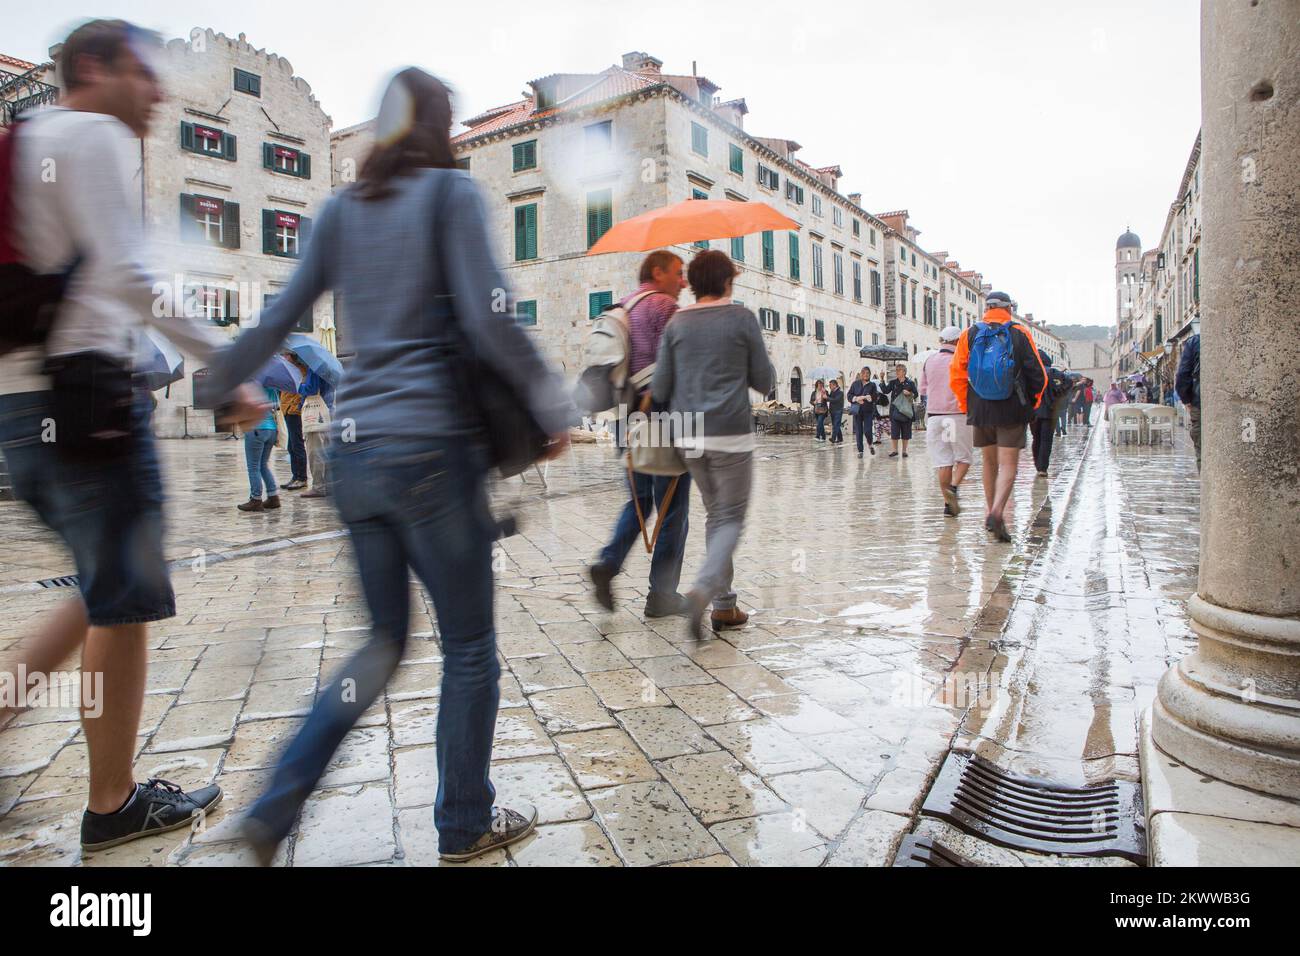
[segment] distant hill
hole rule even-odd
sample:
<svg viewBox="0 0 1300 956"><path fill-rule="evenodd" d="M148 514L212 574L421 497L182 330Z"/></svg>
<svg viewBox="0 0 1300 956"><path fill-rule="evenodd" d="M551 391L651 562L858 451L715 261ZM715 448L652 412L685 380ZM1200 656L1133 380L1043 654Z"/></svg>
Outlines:
<svg viewBox="0 0 1300 956"><path fill-rule="evenodd" d="M1070 341L1107 339L1115 332L1114 326L1068 324L1066 325L1048 325L1049 330L1065 341Z"/></svg>

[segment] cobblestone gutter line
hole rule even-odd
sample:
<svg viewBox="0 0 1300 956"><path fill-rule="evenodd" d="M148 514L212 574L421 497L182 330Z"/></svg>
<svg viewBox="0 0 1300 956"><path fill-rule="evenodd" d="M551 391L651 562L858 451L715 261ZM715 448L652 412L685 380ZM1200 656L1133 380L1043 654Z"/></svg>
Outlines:
<svg viewBox="0 0 1300 956"><path fill-rule="evenodd" d="M990 680L1013 610L1024 597L1024 586L1032 570L1051 557L1053 544L1064 527L1101 429L1093 425L1080 455L1053 479L1051 488L1030 522L1025 548L1009 563L992 595L981 609L970 631L962 640L964 649L949 673L949 682L936 692L937 699L958 704L951 708L960 715L943 752L929 770L927 780L912 810L912 825L897 834L887 856L892 863L904 834L919 831L918 826L930 826L931 833L946 831L978 844L982 842L942 823L937 829L931 825L940 821L921 821L919 809L955 742L962 733L970 715L990 687ZM976 701L970 702L968 693L976 690Z"/></svg>

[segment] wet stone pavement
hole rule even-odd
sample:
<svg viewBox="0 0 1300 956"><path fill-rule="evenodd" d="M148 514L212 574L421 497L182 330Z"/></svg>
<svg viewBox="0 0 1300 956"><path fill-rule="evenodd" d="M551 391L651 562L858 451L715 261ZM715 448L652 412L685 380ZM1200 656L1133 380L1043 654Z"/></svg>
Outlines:
<svg viewBox="0 0 1300 956"><path fill-rule="evenodd" d="M522 531L499 545L496 618L503 675L492 772L501 803L525 799L539 807L541 826L529 840L475 861L479 865L889 865L902 835L916 827L990 863L1064 862L990 847L915 814L955 737L1013 768L1081 778L1137 774L1134 721L1165 665L1191 648L1181 602L1195 585L1197 484L1182 431L1174 448L1112 449L1101 434L1078 431L1061 441L1049 482L1024 464L1015 491L1014 544L991 544L982 528L978 467L970 478L960 519L944 519L922 440L907 460L867 457L793 436L761 439L749 525L736 561L736 586L750 625L696 645L680 620L643 618L648 560L638 545L614 585L619 609L610 615L595 606L583 571L609 532L625 494L618 463L605 446L579 445L540 476L497 483L497 510L514 510ZM239 865L252 863L233 830L316 695L365 637L368 619L333 507L286 493L281 512L246 516L233 507L246 497L242 447L231 440L162 441L169 494L169 544L180 613L151 629L151 668L139 741L138 773L193 786L216 781L227 795L201 832L168 834L82 857L78 844L87 756L75 709L46 706L27 710L0 733L0 865ZM283 865L436 864L434 739L441 660L432 606L417 587L407 654L393 682L344 742L276 861ZM6 542L0 557L0 658L69 592L32 583L73 571L64 552L20 505L0 504ZM704 511L694 493L684 587L702 560Z"/></svg>

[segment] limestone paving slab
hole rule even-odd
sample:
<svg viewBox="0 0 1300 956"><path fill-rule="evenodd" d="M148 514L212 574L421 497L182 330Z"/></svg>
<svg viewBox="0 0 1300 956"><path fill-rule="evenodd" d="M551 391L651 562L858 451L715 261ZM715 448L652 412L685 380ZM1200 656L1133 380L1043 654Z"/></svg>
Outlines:
<svg viewBox="0 0 1300 956"><path fill-rule="evenodd" d="M705 865L821 863L832 845L821 831L841 827L833 865L881 860L941 741L943 726L925 723L936 702L895 700L900 675L922 675L932 696L1018 552L989 546L977 521L942 522L920 446L909 469L866 463L861 474L800 438L768 438L759 462L765 495L737 556L737 592L753 618L747 627L693 642L680 619L644 618L649 558L634 548L616 585L619 608L611 615L594 605L585 571L625 499L619 464L603 448L577 447L550 466L546 499L535 489L497 488L520 514L525 532L498 543L506 565L498 580L496 622L502 667L501 700L492 771L501 798L536 803L544 824L528 842L482 859L482 865ZM144 842L113 857L125 865L246 865L230 823L256 799L312 700L368 640L370 619L334 509L293 498L274 519L247 521L225 505L244 496L242 464L223 441L163 442L170 508L186 515L172 544L179 558L199 547L231 558L174 574L179 616L151 627L152 655L138 766L192 787L214 778L226 790L224 803L203 833ZM411 641L392 682L349 734L277 860L285 865L435 865L436 730L442 663L432 606L422 588L412 587ZM76 831L84 801L85 751L74 714L32 710L0 735L0 863L80 862ZM25 562L0 554L0 580L67 574L66 554L34 519L0 508L30 550ZM0 597L8 621L33 623L60 595L13 591ZM1012 492L1017 520L1027 521L1043 495L1030 476ZM695 501L700 531L689 538L683 579L688 581L703 556L702 512ZM898 570L865 581L842 571L863 560L875 567L887 557ZM789 571L797 548L830 574ZM1162 622L1153 600L1130 608L1135 620ZM1107 723L1113 738L1128 713L1115 709ZM876 494L856 493L868 474ZM1187 640L1174 624L1169 641Z"/></svg>

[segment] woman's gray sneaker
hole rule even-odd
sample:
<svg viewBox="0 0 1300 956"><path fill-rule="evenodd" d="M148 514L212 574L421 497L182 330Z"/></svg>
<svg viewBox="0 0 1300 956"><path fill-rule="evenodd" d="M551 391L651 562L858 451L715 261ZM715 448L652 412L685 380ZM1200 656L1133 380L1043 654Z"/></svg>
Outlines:
<svg viewBox="0 0 1300 956"><path fill-rule="evenodd" d="M538 815L536 808L530 805L521 805L519 811L503 807L493 807L492 818L488 831L466 849L455 853L440 852L440 859L450 862L465 862L492 851L512 844L524 838L535 829Z"/></svg>
<svg viewBox="0 0 1300 956"><path fill-rule="evenodd" d="M136 786L136 791L123 807L114 813L100 814L87 811L82 815L81 846L84 851L102 850L146 836L166 832L187 826L201 826L202 817L219 803L223 793L218 786L212 785L188 792L172 782L154 778Z"/></svg>

